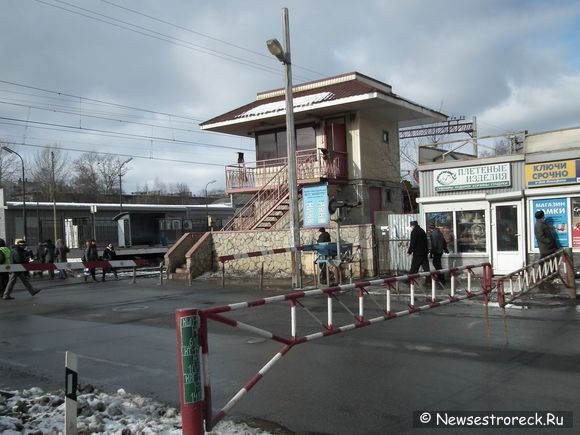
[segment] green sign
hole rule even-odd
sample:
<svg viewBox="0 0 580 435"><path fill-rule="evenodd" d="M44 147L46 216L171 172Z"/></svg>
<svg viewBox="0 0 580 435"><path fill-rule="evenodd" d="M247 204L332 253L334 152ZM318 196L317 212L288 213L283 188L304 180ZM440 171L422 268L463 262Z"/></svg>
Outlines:
<svg viewBox="0 0 580 435"><path fill-rule="evenodd" d="M182 366L182 374L184 393L184 404L190 404L200 402L203 398L203 390L201 380L201 370L199 338L198 334L200 323L200 318L196 315L190 316L182 317L180 321L181 350Z"/></svg>

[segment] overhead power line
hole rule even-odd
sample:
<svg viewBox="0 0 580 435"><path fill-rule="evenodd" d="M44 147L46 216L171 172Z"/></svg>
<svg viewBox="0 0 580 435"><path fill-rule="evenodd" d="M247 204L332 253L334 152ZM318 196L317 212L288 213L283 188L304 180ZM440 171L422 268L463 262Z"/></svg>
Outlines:
<svg viewBox="0 0 580 435"><path fill-rule="evenodd" d="M175 163L182 163L209 166L217 166L222 167L225 165L216 163L195 161L179 159L174 159L155 157L147 157L131 154L110 152L81 150L73 148L58 146L58 147L43 145L37 145L28 143L16 142L3 142L8 145L23 146L38 148L49 149L57 148L60 150L84 153L91 152L100 155L109 155L127 158L130 157L137 159L148 160L161 161Z"/></svg>
<svg viewBox="0 0 580 435"><path fill-rule="evenodd" d="M111 1L105 0L101 0L102 2L112 6L147 18L176 28L202 37L242 50L267 59L271 60L271 55L255 51L239 45L234 44L228 41L223 40L201 32L196 31L191 29L147 14L140 11L119 5ZM305 67L292 63L293 68L298 68L318 75L325 78L327 75Z"/></svg>
<svg viewBox="0 0 580 435"><path fill-rule="evenodd" d="M39 3L75 14L122 29L179 46L195 51L211 55L215 57L230 61L256 69L271 73L279 74L279 69L276 67L262 64L222 52L206 47L178 38L158 32L154 30L106 15L60 0L52 0L58 3L95 15L88 15L82 12L73 10L42 0L33 0ZM309 81L301 76L301 80ZM106 20L112 20L113 22Z"/></svg>
<svg viewBox="0 0 580 435"><path fill-rule="evenodd" d="M19 87L55 94L77 99L81 99L85 101L89 101L121 108L132 110L140 111L152 114L184 119L197 122L201 122L203 120L190 117L147 109L115 103L97 99L85 97L64 92L50 90L34 86L22 84L10 81L0 79L0 83L3 83Z"/></svg>
<svg viewBox="0 0 580 435"><path fill-rule="evenodd" d="M0 100L0 104L4 104L14 106L32 109L72 115L76 116L80 116L84 118L91 118L120 123L132 124L136 125L145 126L164 129L168 129L174 131L179 131L191 133L209 133L204 131L198 131L176 127L156 124L152 124L115 118L111 118L104 116L92 115L83 110L83 112L63 109L58 109L54 107L44 107L36 105L9 102Z"/></svg>
<svg viewBox="0 0 580 435"><path fill-rule="evenodd" d="M0 117L1 120L23 123L26 125L31 124L45 126L55 127L86 132L106 133L123 137L151 140L159 142L164 142L198 146L238 150L242 149L243 150L250 151L249 149L238 147L232 147L228 146L203 143L199 142L187 141L176 139L134 134L110 131L106 130L89 128L78 126L73 126L61 124L37 121L26 120L22 119L6 117Z"/></svg>

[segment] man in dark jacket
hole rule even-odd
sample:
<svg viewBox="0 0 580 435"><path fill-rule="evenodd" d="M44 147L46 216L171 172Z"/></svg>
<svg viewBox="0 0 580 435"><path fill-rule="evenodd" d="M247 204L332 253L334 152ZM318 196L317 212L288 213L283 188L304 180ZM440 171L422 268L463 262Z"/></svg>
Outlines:
<svg viewBox="0 0 580 435"><path fill-rule="evenodd" d="M540 258L543 258L552 254L557 251L557 243L554 235L549 225L545 222L544 217L544 213L541 209L535 213L536 222L534 229L535 236L537 240L538 246L540 253Z"/></svg>
<svg viewBox="0 0 580 435"><path fill-rule="evenodd" d="M331 237L324 227L320 227L319 230L320 233L317 242L320 243L326 243L331 242Z"/></svg>
<svg viewBox="0 0 580 435"><path fill-rule="evenodd" d="M15 299L10 294L16 282L16 279L19 278L28 291L33 296L41 290L35 290L32 286L29 281L27 272L12 272L3 295L3 300L10 300ZM27 264L30 260L28 252L24 249L25 241L21 239L17 239L12 250L12 264Z"/></svg>
<svg viewBox="0 0 580 435"><path fill-rule="evenodd" d="M96 245L96 241L94 239L86 241L86 247L82 259L83 262L95 262L99 260L98 255L98 250ZM98 281L96 277L96 270L93 266L93 268L88 268L89 275L92 277L93 281ZM85 283L88 277L85 273L84 278Z"/></svg>
<svg viewBox="0 0 580 435"><path fill-rule="evenodd" d="M431 247L431 251L430 255L432 259L433 265L436 270L440 270L443 269L442 264L442 257L444 253L449 253L446 242L439 228L432 224L430 227L431 230L430 235ZM444 286L446 281L445 274L439 272L438 276L439 282Z"/></svg>
<svg viewBox="0 0 580 435"><path fill-rule="evenodd" d="M40 262L45 264L54 263L55 259L55 245L53 244L51 239L47 239L49 240L44 241L42 245L43 248L41 252L39 252L39 258ZM49 279L54 279L54 269L48 270Z"/></svg>
<svg viewBox="0 0 580 435"><path fill-rule="evenodd" d="M324 227L320 227L319 230L320 233L316 243L331 243L331 237ZM325 261L319 262L320 272L320 284L328 284L327 279L327 265ZM331 275L328 280L332 281L334 279Z"/></svg>
<svg viewBox="0 0 580 435"><path fill-rule="evenodd" d="M105 248L102 256L103 260L108 261L115 261L117 257L113 244L109 243ZM106 276L105 276L107 272L112 272L116 280L119 279L115 268L107 268L103 267L102 272L102 282L106 282Z"/></svg>
<svg viewBox="0 0 580 435"><path fill-rule="evenodd" d="M428 249L428 240L425 232L419 225L417 221L411 221L410 224L412 228L409 247L406 255L412 255L411 267L409 273L414 274L418 272L421 266L425 272L429 272ZM426 281L427 283L431 280L427 277Z"/></svg>

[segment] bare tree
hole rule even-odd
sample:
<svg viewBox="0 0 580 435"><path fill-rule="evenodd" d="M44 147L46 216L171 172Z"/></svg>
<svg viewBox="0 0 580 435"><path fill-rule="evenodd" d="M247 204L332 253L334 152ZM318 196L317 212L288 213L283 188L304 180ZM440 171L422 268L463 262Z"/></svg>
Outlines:
<svg viewBox="0 0 580 435"><path fill-rule="evenodd" d="M99 179L99 156L93 152L88 153L84 153L74 161L74 165L72 181L72 185L75 192L85 194L94 193L92 194L102 193L103 189Z"/></svg>
<svg viewBox="0 0 580 435"><path fill-rule="evenodd" d="M167 193L167 187L166 183L162 182L157 175L154 180L152 190L156 192L159 192L160 196Z"/></svg>
<svg viewBox="0 0 580 435"><path fill-rule="evenodd" d="M180 197L189 197L193 194L192 193L189 187L186 183L174 183L169 186L169 193L174 194Z"/></svg>
<svg viewBox="0 0 580 435"><path fill-rule="evenodd" d="M117 181L118 179L120 170L122 171L121 176L125 175L128 169L127 167L120 168L123 162L120 158L110 155L106 155L102 156L97 156L100 179L104 193L109 194L118 193L119 186Z"/></svg>
<svg viewBox="0 0 580 435"><path fill-rule="evenodd" d="M39 196L45 199L51 199L52 188L55 192L63 189L67 186L68 176L67 168L68 164L67 157L56 144L51 147L44 148L40 150L33 156L32 161L29 165L29 172L30 180L34 185L34 189ZM53 161L54 163L54 176L53 173ZM53 183L53 176L54 178L54 186Z"/></svg>
<svg viewBox="0 0 580 435"><path fill-rule="evenodd" d="M479 145L485 149L480 152L480 156L483 157L497 156L508 155L512 154L513 150L513 146L508 138L501 138L494 140L494 145L490 147L482 145Z"/></svg>

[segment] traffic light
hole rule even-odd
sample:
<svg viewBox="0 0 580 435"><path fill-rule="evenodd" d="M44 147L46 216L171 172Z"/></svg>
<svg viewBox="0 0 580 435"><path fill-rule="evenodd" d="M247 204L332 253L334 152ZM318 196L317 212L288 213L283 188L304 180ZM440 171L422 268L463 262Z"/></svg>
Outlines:
<svg viewBox="0 0 580 435"><path fill-rule="evenodd" d="M333 198L329 201L328 210L331 215L335 213L337 209L343 207L347 206L347 205L346 201L341 200L337 200Z"/></svg>
<svg viewBox="0 0 580 435"><path fill-rule="evenodd" d="M337 200L333 198L329 201L328 210L331 215L335 213L337 209L341 208L345 208L349 209L360 206L363 202L359 201L355 203L349 203L348 201L342 200Z"/></svg>

